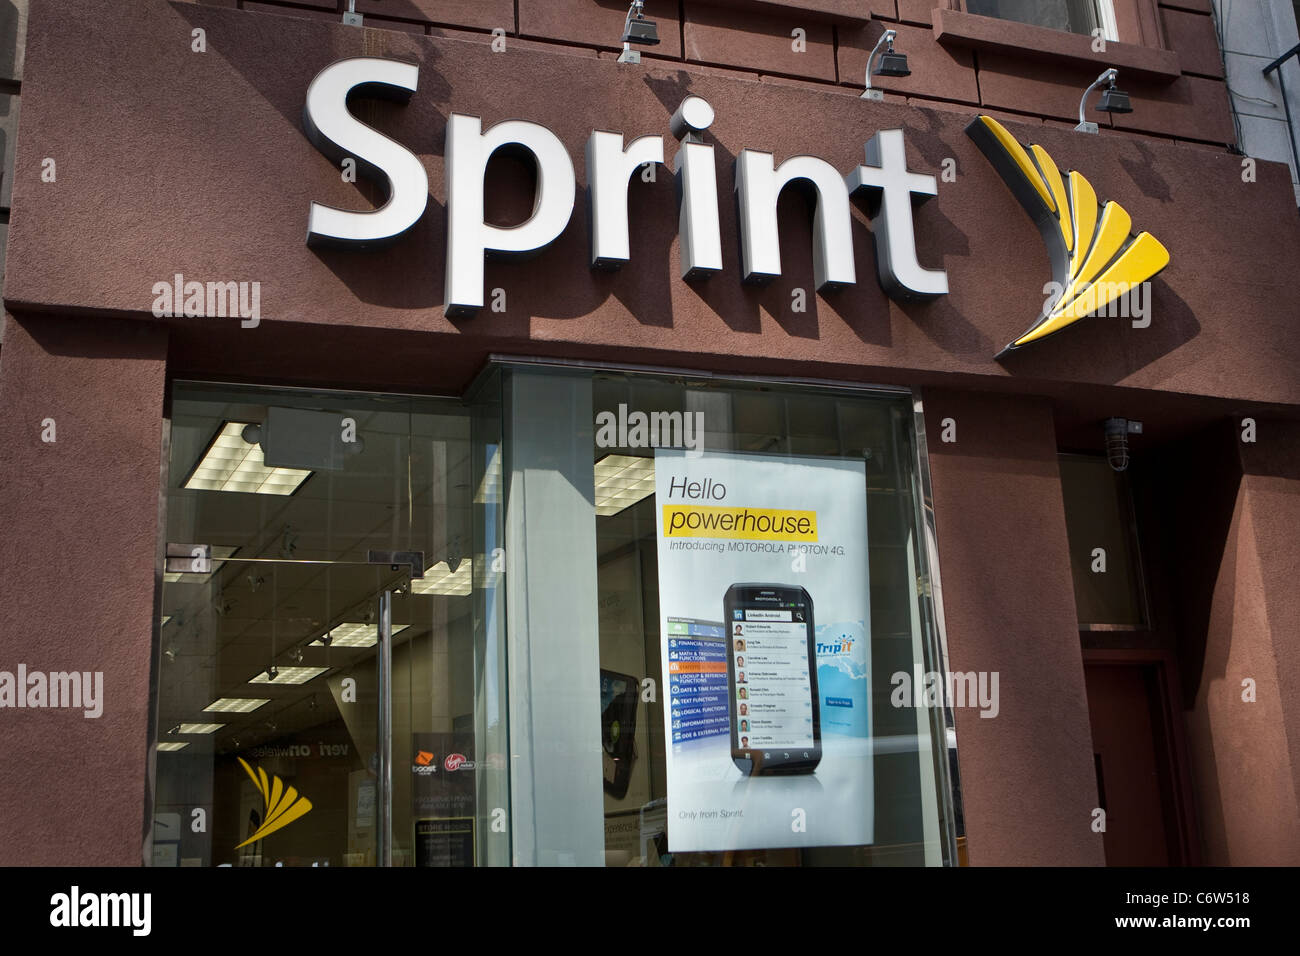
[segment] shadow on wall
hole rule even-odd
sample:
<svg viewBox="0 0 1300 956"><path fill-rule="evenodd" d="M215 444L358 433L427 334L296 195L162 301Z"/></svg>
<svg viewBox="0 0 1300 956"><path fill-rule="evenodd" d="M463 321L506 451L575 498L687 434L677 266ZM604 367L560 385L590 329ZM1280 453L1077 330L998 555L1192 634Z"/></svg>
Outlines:
<svg viewBox="0 0 1300 956"><path fill-rule="evenodd" d="M0 79L17 79L22 61L27 1L23 0L21 11L12 0L0 0Z"/></svg>

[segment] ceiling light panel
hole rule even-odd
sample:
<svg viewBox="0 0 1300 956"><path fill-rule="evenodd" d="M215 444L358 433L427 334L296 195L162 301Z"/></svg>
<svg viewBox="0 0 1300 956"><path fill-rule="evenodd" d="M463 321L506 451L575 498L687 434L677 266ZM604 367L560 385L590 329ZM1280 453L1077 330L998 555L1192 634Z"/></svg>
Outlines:
<svg viewBox="0 0 1300 956"><path fill-rule="evenodd" d="M472 562L466 559L462 559L455 572L451 572L446 561L440 561L425 570L423 578L410 580L412 592L417 595L466 596L472 592Z"/></svg>
<svg viewBox="0 0 1300 956"><path fill-rule="evenodd" d="M329 646L337 648L363 648L375 646L378 640L377 625L362 623L342 623L331 629L332 639ZM410 626L409 625L393 625L392 633L395 637ZM309 646L316 647L326 646L320 638L311 642Z"/></svg>
<svg viewBox="0 0 1300 956"><path fill-rule="evenodd" d="M263 670L247 682L253 684L276 684L297 685L304 684L330 669L323 667L286 666L278 668L278 675L273 679Z"/></svg>
<svg viewBox="0 0 1300 956"><path fill-rule="evenodd" d="M655 489L654 459L611 454L595 463L595 499L596 515L607 516L616 514L654 493Z"/></svg>
<svg viewBox="0 0 1300 956"><path fill-rule="evenodd" d="M220 723L182 723L176 732L183 735L196 734L211 734L227 725Z"/></svg>
<svg viewBox="0 0 1300 956"><path fill-rule="evenodd" d="M220 698L204 708L204 712L235 713L246 713L254 711L269 702L269 699L257 698Z"/></svg>
<svg viewBox="0 0 1300 956"><path fill-rule="evenodd" d="M307 470L266 466L261 445L247 443L241 434L247 423L228 422L222 428L185 484L184 489L279 495L284 496L291 495L312 472Z"/></svg>

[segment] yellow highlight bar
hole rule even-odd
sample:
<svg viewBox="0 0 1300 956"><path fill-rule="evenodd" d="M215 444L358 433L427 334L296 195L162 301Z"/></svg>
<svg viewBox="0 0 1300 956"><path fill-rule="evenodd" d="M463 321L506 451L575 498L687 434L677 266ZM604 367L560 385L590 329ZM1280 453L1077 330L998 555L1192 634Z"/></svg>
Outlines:
<svg viewBox="0 0 1300 956"><path fill-rule="evenodd" d="M742 540L769 540L814 542L818 540L816 511L685 505L663 505L663 524L665 537L716 538Z"/></svg>

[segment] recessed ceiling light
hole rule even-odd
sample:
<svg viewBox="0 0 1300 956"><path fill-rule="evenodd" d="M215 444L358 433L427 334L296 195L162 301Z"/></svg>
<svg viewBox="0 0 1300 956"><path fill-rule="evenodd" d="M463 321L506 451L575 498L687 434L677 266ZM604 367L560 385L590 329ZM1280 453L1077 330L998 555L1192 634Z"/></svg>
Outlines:
<svg viewBox="0 0 1300 956"><path fill-rule="evenodd" d="M266 466L261 445L247 443L241 434L248 423L227 422L211 443L183 486L186 490L202 490L290 496L312 472L307 470Z"/></svg>
<svg viewBox="0 0 1300 956"><path fill-rule="evenodd" d="M375 646L378 641L377 626L373 624L357 623L342 623L331 629L332 640L328 646L345 648L363 648ZM392 632L394 637L410 625L393 625ZM316 647L327 646L320 638L311 642L309 646Z"/></svg>
<svg viewBox="0 0 1300 956"><path fill-rule="evenodd" d="M189 746L189 741L183 742L162 742L157 745L158 752L171 752L181 750Z"/></svg>
<svg viewBox="0 0 1300 956"><path fill-rule="evenodd" d="M295 685L304 684L325 672L330 668L322 667L287 666L278 668L277 676L272 680L265 670L260 672L248 682L254 684L286 684Z"/></svg>
<svg viewBox="0 0 1300 956"><path fill-rule="evenodd" d="M204 712L241 713L251 712L268 703L270 699L254 698L220 698L204 708Z"/></svg>
<svg viewBox="0 0 1300 956"><path fill-rule="evenodd" d="M412 593L419 595L436 595L459 596L469 595L472 590L472 562L467 559L462 559L455 572L451 572L446 561L441 561L426 569L423 578L411 580Z"/></svg>
<svg viewBox="0 0 1300 956"><path fill-rule="evenodd" d="M211 734L227 725L220 723L182 723L175 732L181 734Z"/></svg>
<svg viewBox="0 0 1300 956"><path fill-rule="evenodd" d="M611 454L595 463L595 507L597 515L608 516L616 514L654 493L655 489L654 459Z"/></svg>
<svg viewBox="0 0 1300 956"><path fill-rule="evenodd" d="M198 583L204 581L212 574L220 570L224 563L224 559L228 559L234 556L238 551L238 547L215 545L210 548L211 557L209 570L205 572L164 572L164 581L168 583L175 583L183 581L189 583Z"/></svg>

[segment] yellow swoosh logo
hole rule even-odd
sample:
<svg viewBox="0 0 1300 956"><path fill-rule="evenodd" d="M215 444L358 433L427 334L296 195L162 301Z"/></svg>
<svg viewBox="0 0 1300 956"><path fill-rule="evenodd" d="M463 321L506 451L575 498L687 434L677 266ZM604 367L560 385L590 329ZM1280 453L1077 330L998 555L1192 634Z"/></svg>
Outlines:
<svg viewBox="0 0 1300 956"><path fill-rule="evenodd" d="M263 822L250 837L234 848L241 848L283 828L308 813L312 808L311 802L304 797L300 797L294 787L285 785L279 777L272 775L269 779L264 769L259 766L256 771L242 758L237 758L263 798L265 806Z"/></svg>
<svg viewBox="0 0 1300 956"><path fill-rule="evenodd" d="M1062 293L1050 299L1033 325L1003 349L999 356L1056 332L1101 309L1159 273L1170 261L1169 251L1149 233L1132 234L1130 215L1113 200L1101 205L1089 181L1075 170L1063 177L1048 153L1039 145L1022 146L998 121L982 114L969 123L965 131L983 153L1039 229L1049 253L1054 281Z"/></svg>

